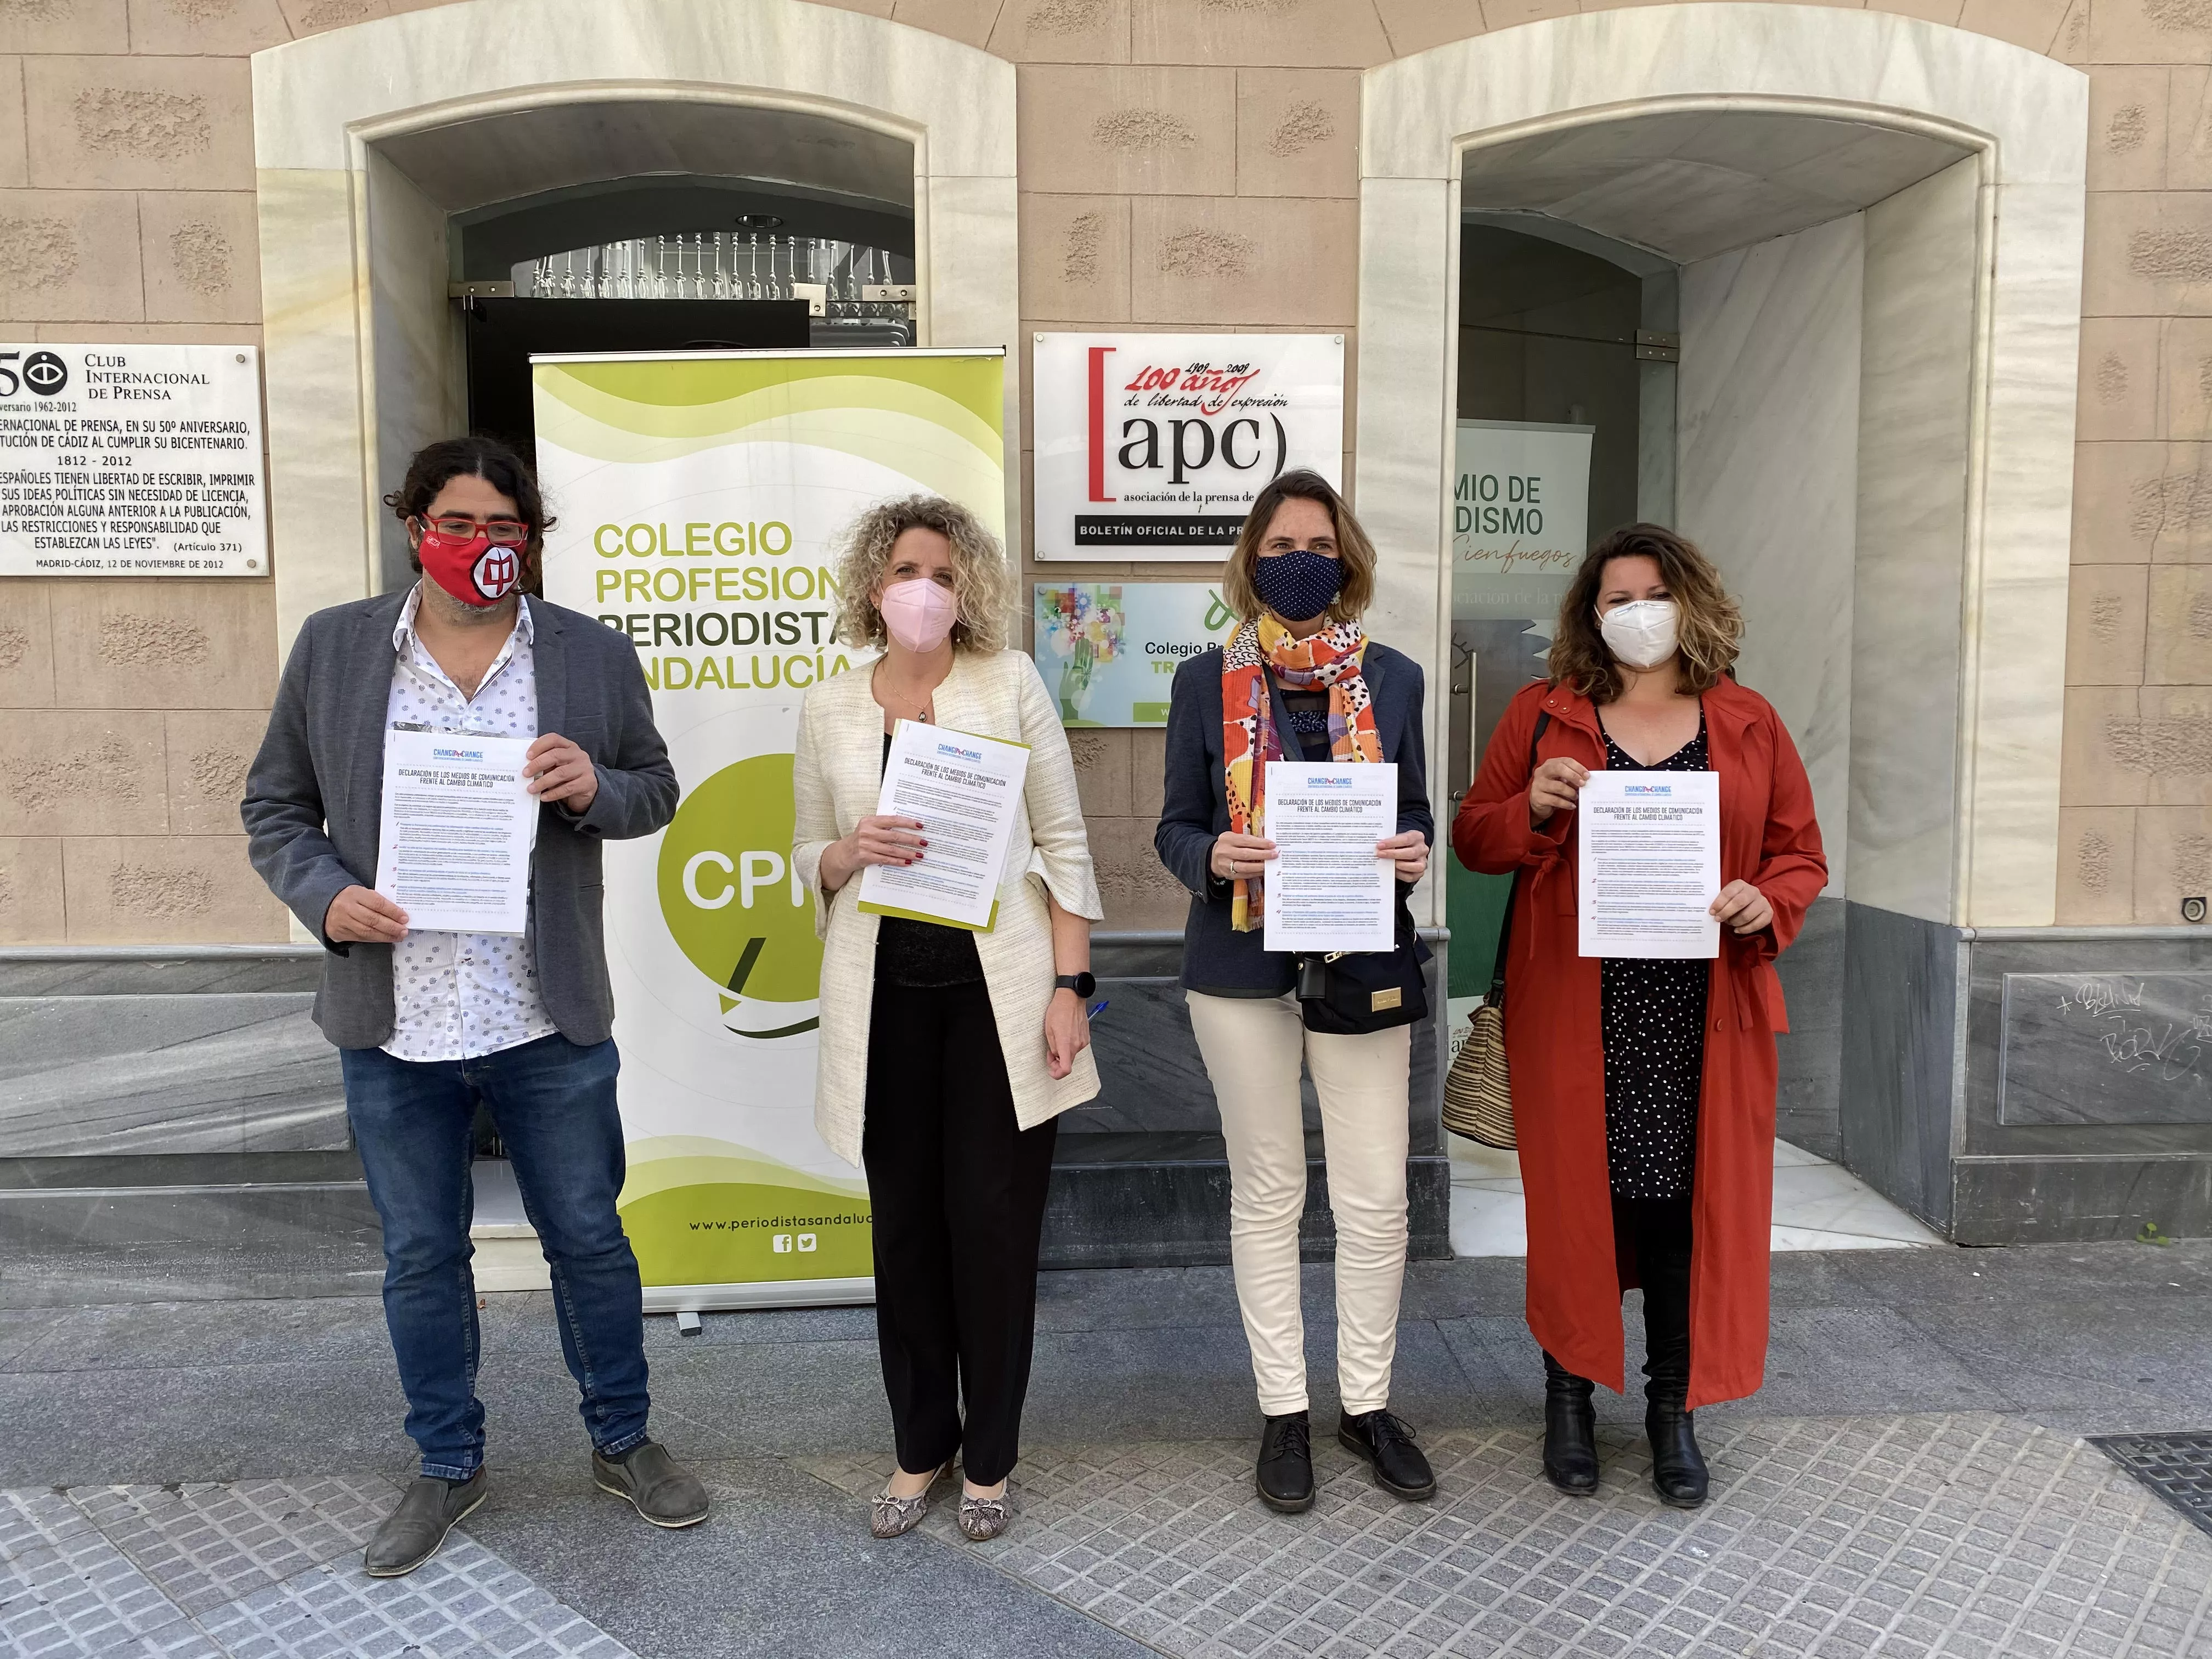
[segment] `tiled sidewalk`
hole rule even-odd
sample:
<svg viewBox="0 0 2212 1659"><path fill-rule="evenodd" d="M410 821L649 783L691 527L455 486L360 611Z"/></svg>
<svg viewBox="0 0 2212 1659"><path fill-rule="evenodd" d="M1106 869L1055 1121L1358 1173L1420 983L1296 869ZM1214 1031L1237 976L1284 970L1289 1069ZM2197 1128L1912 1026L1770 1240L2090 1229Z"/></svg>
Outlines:
<svg viewBox="0 0 2212 1659"><path fill-rule="evenodd" d="M394 1483L371 1476L219 1484L0 1491L0 1653L38 1659L126 1656L131 1659L400 1659L400 1656L501 1656L502 1659L629 1659L630 1651L462 1533L454 1534L434 1560L404 1580L374 1581L360 1571L359 1550L398 1493Z"/></svg>
<svg viewBox="0 0 2212 1659"><path fill-rule="evenodd" d="M2010 1419L1978 1414L1740 1422L1708 1437L1717 1477L1712 1501L1695 1513L1665 1509L1650 1492L1644 1449L1609 1433L1606 1490L1595 1500L1555 1495L1537 1474L1539 1437L1526 1430L1438 1435L1429 1446L1442 1488L1433 1504L1404 1505L1378 1491L1358 1462L1324 1442L1317 1510L1295 1520L1273 1516L1252 1499L1250 1449L1241 1443L1036 1449L1018 1478L1020 1524L978 1554L1001 1571L1177 1659L1292 1659L1292 1656L1550 1655L1597 1659L1648 1655L1754 1659L2197 1655L2212 1649L2212 1544L2091 1448ZM858 1497L880 1483L879 1458L814 1460L805 1467ZM924 1526L951 1547L962 1547L945 1505Z"/></svg>

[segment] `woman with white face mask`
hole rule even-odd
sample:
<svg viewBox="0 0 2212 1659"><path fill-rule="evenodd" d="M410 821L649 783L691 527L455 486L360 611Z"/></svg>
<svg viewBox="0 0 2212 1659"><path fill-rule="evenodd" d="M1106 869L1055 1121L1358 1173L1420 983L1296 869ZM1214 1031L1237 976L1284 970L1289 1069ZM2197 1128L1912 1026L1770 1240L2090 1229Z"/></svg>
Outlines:
<svg viewBox="0 0 2212 1659"><path fill-rule="evenodd" d="M1657 526L1635 525L1607 536L1584 559L1563 600L1545 679L1522 690L1500 720L1453 828L1461 861L1483 872L1521 874L1506 951L1505 1037L1529 1233L1527 1319L1547 1366L1544 1470L1556 1488L1578 1497L1597 1490L1592 1379L1622 1391L1626 1362L1620 1296L1633 1285L1644 1289L1647 1426L1658 1497L1677 1508L1703 1503L1709 1478L1692 1425L1696 1407L1755 1392L1765 1355L1778 1032L1788 1027L1773 959L1795 937L1826 874L1809 784L1790 738L1771 705L1733 678L1741 617L1708 560L1689 542ZM1595 769L1715 771L1721 798L1720 955L1712 960L1601 959L1577 955L1574 820L1579 792Z"/></svg>
<svg viewBox="0 0 2212 1659"><path fill-rule="evenodd" d="M1012 1516L1007 1491L1030 1369L1039 1241L1058 1114L1099 1092L1087 1027L1090 924L1102 915L1069 748L1052 701L1028 655L1006 647L1016 587L998 542L967 509L944 499L920 495L874 507L852 527L840 567L839 641L883 647L881 657L817 684L805 698L794 761L794 867L815 896L817 927L823 940L816 1119L830 1148L866 1171L871 1196L880 1356L896 1431L896 1468L872 1507L873 1535L891 1539L920 1522L936 1481L962 1464L961 1531L978 1541L999 1535ZM903 719L1029 746L1023 805L1001 874L994 922L982 933L860 910L860 873L869 866L909 866L937 857L919 820L876 812L893 729Z"/></svg>

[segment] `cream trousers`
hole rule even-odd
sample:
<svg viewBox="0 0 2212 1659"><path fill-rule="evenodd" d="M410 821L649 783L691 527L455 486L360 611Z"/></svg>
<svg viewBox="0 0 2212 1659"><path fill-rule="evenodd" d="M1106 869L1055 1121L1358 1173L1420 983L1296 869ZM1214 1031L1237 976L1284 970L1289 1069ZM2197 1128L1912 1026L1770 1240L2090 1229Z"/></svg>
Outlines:
<svg viewBox="0 0 2212 1659"><path fill-rule="evenodd" d="M1329 1199L1337 1235L1335 1261L1340 1395L1344 1412L1358 1414L1388 1405L1407 1238L1408 1075L1411 1026L1356 1036L1307 1031L1294 999L1229 998L1186 993L1193 1027L1217 1097L1231 1173L1231 1239L1235 1280L1263 1413L1273 1416L1308 1409L1300 1289L1299 1224L1306 1198L1307 1166L1299 1085L1301 1061L1311 1071L1322 1114Z"/></svg>

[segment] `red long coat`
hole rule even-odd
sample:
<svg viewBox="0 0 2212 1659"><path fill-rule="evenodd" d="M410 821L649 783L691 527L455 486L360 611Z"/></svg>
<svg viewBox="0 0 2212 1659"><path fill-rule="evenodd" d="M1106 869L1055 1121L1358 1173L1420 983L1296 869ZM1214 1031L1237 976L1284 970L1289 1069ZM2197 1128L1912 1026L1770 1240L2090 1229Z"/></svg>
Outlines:
<svg viewBox="0 0 2212 1659"><path fill-rule="evenodd" d="M1574 813L1557 812L1538 830L1528 825L1529 739L1540 711L1552 716L1536 750L1539 762L1561 757L1603 770L1605 745L1592 703L1569 690L1537 682L1518 693L1500 720L1453 827L1454 851L1470 868L1497 874L1523 869L1509 948L1505 1036L1528 1224L1528 1323L1537 1340L1570 1370L1621 1391L1626 1365L1620 1291L1633 1281L1632 1259L1618 1259L1612 1223L1600 1016L1600 961L1577 956ZM1711 973L1694 1175L1690 1408L1750 1395L1761 1385L1768 1335L1769 1260L1777 1065L1774 1034L1789 1029L1773 958L1793 940L1827 875L1808 775L1783 722L1765 699L1725 678L1704 697L1711 765L1721 779L1723 883L1745 878L1760 890L1775 912L1771 928L1745 939L1726 930Z"/></svg>

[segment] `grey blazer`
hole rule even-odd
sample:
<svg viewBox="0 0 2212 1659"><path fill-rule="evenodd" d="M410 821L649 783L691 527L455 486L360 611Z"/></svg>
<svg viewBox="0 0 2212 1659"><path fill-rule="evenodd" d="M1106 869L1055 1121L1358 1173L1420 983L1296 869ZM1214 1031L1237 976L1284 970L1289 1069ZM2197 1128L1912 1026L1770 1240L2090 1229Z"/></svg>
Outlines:
<svg viewBox="0 0 2212 1659"><path fill-rule="evenodd" d="M273 891L329 951L313 1015L327 1038L342 1048L380 1048L394 1030L391 946L329 941L322 928L331 902L348 885L374 886L378 861L385 721L394 663L392 636L407 594L404 591L317 611L304 623L288 660L264 742L248 775L242 812L252 864ZM607 1039L613 1012L602 935L601 839L645 836L670 823L680 789L653 718L649 691L629 641L589 617L531 597L539 731L568 737L592 758L599 787L588 810L579 817L557 805L543 807L532 868L529 946L549 1012L562 1036L581 1046Z"/></svg>

